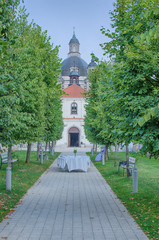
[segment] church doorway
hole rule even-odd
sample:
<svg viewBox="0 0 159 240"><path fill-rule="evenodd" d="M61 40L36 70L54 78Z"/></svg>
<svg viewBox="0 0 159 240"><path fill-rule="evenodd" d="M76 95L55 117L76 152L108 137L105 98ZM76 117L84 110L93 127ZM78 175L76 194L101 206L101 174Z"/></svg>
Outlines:
<svg viewBox="0 0 159 240"><path fill-rule="evenodd" d="M79 129L75 127L73 127L69 129L68 136L68 146L71 147L79 147Z"/></svg>

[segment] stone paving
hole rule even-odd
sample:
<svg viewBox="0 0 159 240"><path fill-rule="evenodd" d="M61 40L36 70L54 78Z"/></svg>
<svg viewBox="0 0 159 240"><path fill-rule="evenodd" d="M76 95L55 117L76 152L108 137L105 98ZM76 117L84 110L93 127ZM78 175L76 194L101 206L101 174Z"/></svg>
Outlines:
<svg viewBox="0 0 159 240"><path fill-rule="evenodd" d="M41 177L27 193L17 206L14 212L0 223L0 239L17 240L144 240L148 239L133 219L128 213L126 209L117 198L96 168L91 163L91 168L86 172L65 172L57 167L57 159L53 164Z"/></svg>

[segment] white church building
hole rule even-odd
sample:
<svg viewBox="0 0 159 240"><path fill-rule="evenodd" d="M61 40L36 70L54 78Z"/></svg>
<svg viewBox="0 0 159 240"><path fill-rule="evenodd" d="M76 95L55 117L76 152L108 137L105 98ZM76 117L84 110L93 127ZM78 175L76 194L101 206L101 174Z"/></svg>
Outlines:
<svg viewBox="0 0 159 240"><path fill-rule="evenodd" d="M61 88L62 86L63 95L61 96L62 100L62 106L64 126L63 134L61 139L56 142L56 149L62 149L83 148L87 148L91 149L92 145L86 138L84 130L85 106L85 101L84 94L88 92L89 86L89 82L87 78L88 71L96 66L96 64L93 59L89 65L82 59L80 55L79 48L80 44L74 33L69 43L69 51L68 56L62 63L62 70L60 78Z"/></svg>

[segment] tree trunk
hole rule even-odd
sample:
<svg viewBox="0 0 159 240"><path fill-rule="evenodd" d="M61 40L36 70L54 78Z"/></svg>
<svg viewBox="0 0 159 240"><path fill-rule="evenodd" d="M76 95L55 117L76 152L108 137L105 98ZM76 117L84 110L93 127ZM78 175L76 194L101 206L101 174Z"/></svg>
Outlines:
<svg viewBox="0 0 159 240"><path fill-rule="evenodd" d="M97 142L95 145L95 153L97 153Z"/></svg>
<svg viewBox="0 0 159 240"><path fill-rule="evenodd" d="M105 148L105 160L108 161L109 160L108 155L108 145L106 143Z"/></svg>
<svg viewBox="0 0 159 240"><path fill-rule="evenodd" d="M54 153L54 141L52 141L51 146L51 154L53 157Z"/></svg>
<svg viewBox="0 0 159 240"><path fill-rule="evenodd" d="M39 161L39 157L40 149L40 142L38 142L37 145L37 161Z"/></svg>
<svg viewBox="0 0 159 240"><path fill-rule="evenodd" d="M95 151L95 144L93 142L93 151Z"/></svg>
<svg viewBox="0 0 159 240"><path fill-rule="evenodd" d="M30 162L30 158L31 148L31 143L28 143L27 148L27 152L26 161L24 162L29 163Z"/></svg>
<svg viewBox="0 0 159 240"><path fill-rule="evenodd" d="M47 151L48 142L46 142L45 149L45 155Z"/></svg>
<svg viewBox="0 0 159 240"><path fill-rule="evenodd" d="M117 165L117 144L115 144L115 158L114 167L118 166Z"/></svg>
<svg viewBox="0 0 159 240"><path fill-rule="evenodd" d="M51 145L49 141L49 152L51 155Z"/></svg>
<svg viewBox="0 0 159 240"><path fill-rule="evenodd" d="M8 148L8 158L7 167L11 167L11 156L12 146L11 144Z"/></svg>
<svg viewBox="0 0 159 240"><path fill-rule="evenodd" d="M127 172L127 177L130 177L131 175L129 169L129 154L128 145L126 145L126 158Z"/></svg>

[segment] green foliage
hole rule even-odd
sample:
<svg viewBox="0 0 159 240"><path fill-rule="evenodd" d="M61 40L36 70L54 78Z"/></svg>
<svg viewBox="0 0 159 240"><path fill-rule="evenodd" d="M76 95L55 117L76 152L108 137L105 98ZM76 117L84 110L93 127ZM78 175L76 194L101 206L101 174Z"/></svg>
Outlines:
<svg viewBox="0 0 159 240"><path fill-rule="evenodd" d="M12 68L12 58L9 52L12 47L13 47L15 43L16 35L13 33L16 25L16 12L18 8L20 1L5 1L1 0L1 9L0 28L1 32L0 45L0 53L2 61L1 60L0 75L0 113L0 142L4 144L11 144L15 143L17 139L12 137L22 128L20 127L25 127L21 121L23 118L22 114L20 114L18 109L19 105L19 99L17 94L16 85L13 75Z"/></svg>
<svg viewBox="0 0 159 240"><path fill-rule="evenodd" d="M75 148L74 151L73 150L75 157L77 153L77 150Z"/></svg>
<svg viewBox="0 0 159 240"><path fill-rule="evenodd" d="M1 0L3 9L2 12L2 19L0 27L1 31L1 51L2 59L0 93L1 102L0 103L0 142L4 145L14 144L20 142L27 142L29 143L46 139L49 140L56 140L60 138L63 127L61 104L60 96L61 92L59 85L57 83L61 67L60 60L58 56L58 47L53 48L53 46L50 42L50 37L47 36L47 31L42 32L41 27L34 23L28 24L27 19L28 14L26 12L25 7L19 8L20 1L3 1Z"/></svg>
<svg viewBox="0 0 159 240"><path fill-rule="evenodd" d="M101 45L105 53L113 60L112 71L110 78L110 93L105 101L109 103L112 107L112 111L116 112L115 123L113 131L120 137L120 141L127 143L133 141L138 142L143 144L143 153L150 152L151 155L158 156L159 154L159 142L158 121L159 123L158 107L159 101L158 82L159 71L158 73L159 57L158 53L159 47L159 36L158 32L159 18L159 9L157 0L139 0L132 1L128 0L117 0L114 6L114 11L111 12L112 27L114 31L107 30L103 27L101 30L104 35L108 37L110 41Z"/></svg>
<svg viewBox="0 0 159 240"><path fill-rule="evenodd" d="M115 117L114 113L114 109L112 107L113 101L110 102L110 95L112 94L110 76L111 78L111 73L112 69L111 65L110 65L105 62L103 62L96 67L93 72L91 72L89 76L89 80L91 83L89 94L88 103L86 106L85 130L88 139L91 135L97 143L110 145L115 143L117 140L117 135L113 133L116 121L114 121Z"/></svg>
<svg viewBox="0 0 159 240"><path fill-rule="evenodd" d="M97 114L95 110L96 103L97 99L97 95L96 91L97 87L96 87L99 71L95 69L94 71L89 72L88 78L91 84L90 86L90 90L88 94L87 96L86 94L86 102L89 103L85 105L86 112L86 116L84 122L85 122L84 127L85 132L86 136L89 141L94 143L97 142L97 137L96 126L94 122L94 121L96 118Z"/></svg>
<svg viewBox="0 0 159 240"><path fill-rule="evenodd" d="M60 87L61 86L57 85L56 89L48 88L47 96L46 101L45 115L46 119L45 126L44 140L47 142L50 141L55 141L61 138L61 136L63 129L62 109L61 98L60 100L61 92Z"/></svg>

